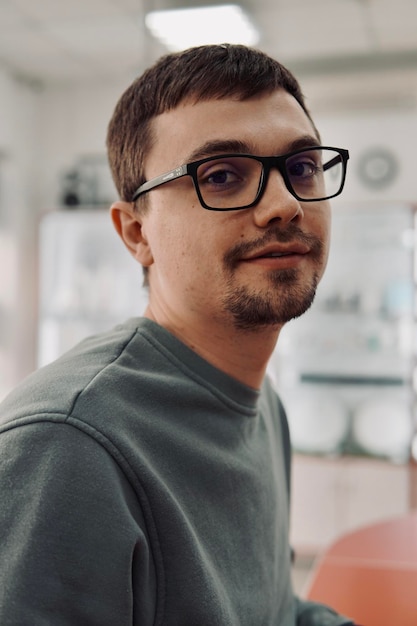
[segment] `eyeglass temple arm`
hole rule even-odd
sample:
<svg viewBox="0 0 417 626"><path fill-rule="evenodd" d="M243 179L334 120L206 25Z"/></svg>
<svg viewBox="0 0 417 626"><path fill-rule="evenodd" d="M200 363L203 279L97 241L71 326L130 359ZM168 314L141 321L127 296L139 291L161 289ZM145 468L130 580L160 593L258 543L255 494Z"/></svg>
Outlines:
<svg viewBox="0 0 417 626"><path fill-rule="evenodd" d="M142 194L154 188L163 184L171 181L183 176L187 174L187 165L183 165L175 169L158 176L151 180L146 182L139 187L135 192L133 196L133 202Z"/></svg>
<svg viewBox="0 0 417 626"><path fill-rule="evenodd" d="M342 155L339 154L333 158L329 161L323 165L323 171L325 171L333 167L339 163L343 162L343 160Z"/></svg>

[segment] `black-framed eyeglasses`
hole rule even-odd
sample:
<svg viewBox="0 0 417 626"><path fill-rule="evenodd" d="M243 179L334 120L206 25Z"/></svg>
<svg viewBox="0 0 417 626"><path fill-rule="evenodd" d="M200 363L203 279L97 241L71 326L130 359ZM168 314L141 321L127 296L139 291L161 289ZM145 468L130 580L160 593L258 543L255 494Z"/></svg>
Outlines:
<svg viewBox="0 0 417 626"><path fill-rule="evenodd" d="M199 200L203 208L210 210L227 211L244 209L256 206L265 191L271 169L277 168L282 176L288 190L298 201L311 202L333 198L341 193L345 182L347 162L349 158L348 150L324 146L315 146L297 150L284 155L263 157L246 154L223 154L205 158L178 167L142 184L133 195L132 202L136 201L140 196L159 186L185 176L191 176Z"/></svg>

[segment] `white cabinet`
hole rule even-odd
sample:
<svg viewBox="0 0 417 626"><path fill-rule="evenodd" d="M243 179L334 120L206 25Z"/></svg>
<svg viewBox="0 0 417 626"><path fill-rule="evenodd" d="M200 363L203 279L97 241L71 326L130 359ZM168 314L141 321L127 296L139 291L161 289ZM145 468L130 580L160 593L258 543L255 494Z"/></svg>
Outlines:
<svg viewBox="0 0 417 626"><path fill-rule="evenodd" d="M314 555L343 534L361 526L403 514L409 510L412 497L411 490L411 471L408 465L395 465L384 461L355 457L325 458L295 455L293 461L292 485L291 543L297 553Z"/></svg>
<svg viewBox="0 0 417 626"><path fill-rule="evenodd" d="M46 214L40 225L39 314L38 365L47 364L87 336L106 330L130 317L141 315L145 309L148 296L142 285L142 268L129 254L114 229L107 209L80 209L57 211Z"/></svg>

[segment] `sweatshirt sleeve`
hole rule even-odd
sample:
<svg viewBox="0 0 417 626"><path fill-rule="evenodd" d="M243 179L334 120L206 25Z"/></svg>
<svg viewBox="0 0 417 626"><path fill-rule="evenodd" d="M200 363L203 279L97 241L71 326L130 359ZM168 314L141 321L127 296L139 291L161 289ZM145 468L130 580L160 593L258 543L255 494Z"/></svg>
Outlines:
<svg viewBox="0 0 417 626"><path fill-rule="evenodd" d="M1 494L0 519L0 624L26 626L130 626L134 623L152 624L154 616L155 577L143 520L136 496L128 480L109 452L91 436L75 427L49 416L48 420L11 427L0 435L0 482ZM134 602L132 590L133 581L140 584L141 594Z"/></svg>
<svg viewBox="0 0 417 626"><path fill-rule="evenodd" d="M354 626L354 622L347 617L338 614L328 606L314 602L302 600L297 597L296 600L296 614L297 618L296 622L297 626Z"/></svg>

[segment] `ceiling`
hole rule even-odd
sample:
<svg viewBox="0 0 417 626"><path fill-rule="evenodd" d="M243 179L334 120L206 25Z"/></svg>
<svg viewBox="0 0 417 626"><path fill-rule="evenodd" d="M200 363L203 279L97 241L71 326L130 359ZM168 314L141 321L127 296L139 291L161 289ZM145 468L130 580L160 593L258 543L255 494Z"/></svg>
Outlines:
<svg viewBox="0 0 417 626"><path fill-rule="evenodd" d="M261 36L258 46L285 63L302 79L331 79L329 90L335 99L339 90L347 90L346 77L356 77L363 97L380 98L378 89L383 90L386 98L417 100L417 2L413 0L291 0L243 0L239 2L253 18ZM0 0L0 64L19 77L42 84L97 79L125 74L137 75L144 67L165 51L145 30L144 15L151 10L184 6L217 4L221 2L177 0ZM370 75L379 79L377 91L368 79Z"/></svg>

